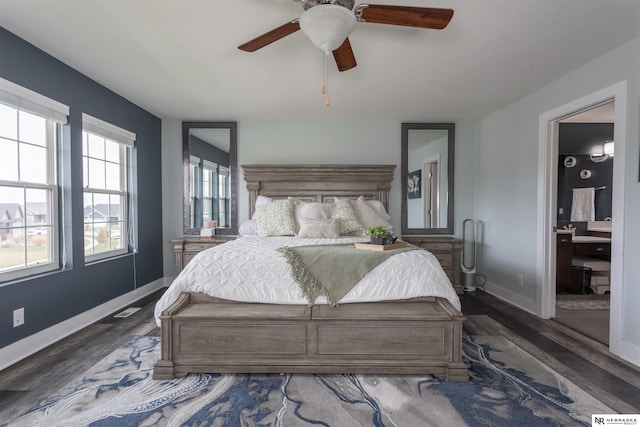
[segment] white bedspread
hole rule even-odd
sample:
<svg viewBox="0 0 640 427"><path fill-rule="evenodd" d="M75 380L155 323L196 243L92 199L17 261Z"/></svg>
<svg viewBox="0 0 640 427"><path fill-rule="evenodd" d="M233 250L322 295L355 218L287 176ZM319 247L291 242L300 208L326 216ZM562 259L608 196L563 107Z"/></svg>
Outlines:
<svg viewBox="0 0 640 427"><path fill-rule="evenodd" d="M365 241L360 237L345 237L337 239L309 239L290 237L242 237L201 252L195 256L178 276L158 302L155 309L156 321L160 327L159 315L174 302L182 292L198 292L225 299L238 301L280 304L308 304L292 276L290 267L285 258L277 249L283 246L298 246ZM367 302L404 299L425 296L436 296L448 299L456 309L460 311L460 301L448 278L434 255L424 250L404 251L389 258L371 271L342 298L339 303ZM326 304L324 297L319 297L315 304Z"/></svg>

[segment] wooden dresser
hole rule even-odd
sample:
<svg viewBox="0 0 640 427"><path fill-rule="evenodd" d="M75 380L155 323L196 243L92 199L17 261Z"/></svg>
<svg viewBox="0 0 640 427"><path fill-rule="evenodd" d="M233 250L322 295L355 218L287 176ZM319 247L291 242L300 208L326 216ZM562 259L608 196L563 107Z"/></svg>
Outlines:
<svg viewBox="0 0 640 427"><path fill-rule="evenodd" d="M174 251L176 255L176 274L179 274L182 270L196 254L204 250L235 239L235 236L216 236L211 238L190 237L186 237L179 239L172 240L174 247Z"/></svg>
<svg viewBox="0 0 640 427"><path fill-rule="evenodd" d="M460 275L461 267L461 254L464 240L458 238L450 237L414 236L402 236L402 240L406 241L412 244L420 247L434 254L440 263L443 269L449 278L457 294L463 294L463 288L461 284L461 279Z"/></svg>

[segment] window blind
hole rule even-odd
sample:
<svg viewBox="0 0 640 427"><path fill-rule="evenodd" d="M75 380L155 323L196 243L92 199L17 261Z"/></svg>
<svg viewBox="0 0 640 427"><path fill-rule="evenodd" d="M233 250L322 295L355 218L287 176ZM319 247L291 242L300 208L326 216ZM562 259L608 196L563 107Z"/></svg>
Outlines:
<svg viewBox="0 0 640 427"><path fill-rule="evenodd" d="M31 90L4 79L0 77L0 102L45 118L64 125L68 122L69 110L68 106Z"/></svg>
<svg viewBox="0 0 640 427"><path fill-rule="evenodd" d="M94 133L105 138L115 141L129 147L134 147L136 138L136 134L134 133L84 113L82 113L83 129L88 132Z"/></svg>

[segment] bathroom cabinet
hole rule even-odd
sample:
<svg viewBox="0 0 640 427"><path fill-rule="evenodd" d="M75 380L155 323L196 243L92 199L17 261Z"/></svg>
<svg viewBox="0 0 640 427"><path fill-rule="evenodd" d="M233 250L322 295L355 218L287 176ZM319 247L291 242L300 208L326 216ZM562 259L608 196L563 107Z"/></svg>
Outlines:
<svg viewBox="0 0 640 427"><path fill-rule="evenodd" d="M572 260L573 252L572 235L568 234L558 233L556 236L557 243L556 254L556 293L561 293L571 286L572 276Z"/></svg>

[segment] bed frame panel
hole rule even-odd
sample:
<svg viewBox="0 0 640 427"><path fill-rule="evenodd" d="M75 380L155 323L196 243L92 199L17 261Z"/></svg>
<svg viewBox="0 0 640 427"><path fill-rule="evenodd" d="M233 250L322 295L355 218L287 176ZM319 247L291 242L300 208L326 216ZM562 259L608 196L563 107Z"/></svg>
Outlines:
<svg viewBox="0 0 640 427"><path fill-rule="evenodd" d="M463 315L444 298L430 298L340 305L336 307L242 303L220 299L197 293L185 293L161 314L162 358L155 364L154 379L169 379L193 373L341 373L434 375L446 380L463 381L468 379L468 368L461 358ZM368 198L381 200L387 209L394 165L243 165L250 198L250 214L254 211L256 198L260 194L275 198L295 197L311 201L333 201L333 196L353 198L363 195Z"/></svg>

